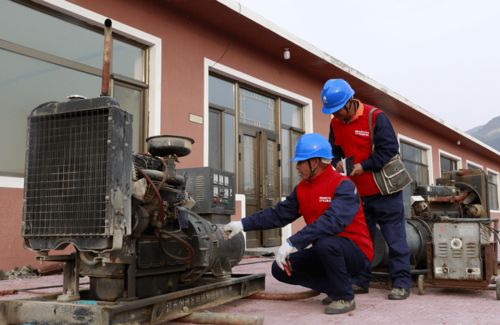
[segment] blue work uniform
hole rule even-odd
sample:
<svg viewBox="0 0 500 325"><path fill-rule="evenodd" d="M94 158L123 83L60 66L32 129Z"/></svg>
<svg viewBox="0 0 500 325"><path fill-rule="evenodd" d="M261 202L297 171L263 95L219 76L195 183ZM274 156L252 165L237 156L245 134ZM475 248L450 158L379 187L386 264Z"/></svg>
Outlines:
<svg viewBox="0 0 500 325"><path fill-rule="evenodd" d="M351 278L368 267L373 256L373 248L362 210L358 194L354 185L348 178L340 175L330 167L309 181L302 181L283 202L279 202L275 207L267 208L241 220L245 231L261 229L281 228L299 218L303 214L306 221L306 226L288 239L289 243L299 250L289 255L289 260L292 271L290 276L280 269L274 261L272 268L272 274L279 281L292 284L301 285L326 294L334 300L352 300L354 295ZM315 208L317 213L313 212Z"/></svg>
<svg viewBox="0 0 500 325"><path fill-rule="evenodd" d="M410 264L410 255L406 237L404 208L402 197L402 191L386 196L381 195L373 179L372 172L379 170L393 157L399 152L399 145L394 130L387 116L381 110L376 110L373 114L373 134L370 134L368 114L372 106L358 102L359 106L355 118L346 123L333 118L331 123L329 139L333 149L334 159L331 163L335 166L342 157L354 157L354 163L360 163L364 171L361 175L352 177L360 193L367 224L370 230L371 236L375 239L376 227L378 223L382 234L389 247L389 272L393 287L409 289L411 285ZM353 280L360 287L368 287L372 276L368 268Z"/></svg>

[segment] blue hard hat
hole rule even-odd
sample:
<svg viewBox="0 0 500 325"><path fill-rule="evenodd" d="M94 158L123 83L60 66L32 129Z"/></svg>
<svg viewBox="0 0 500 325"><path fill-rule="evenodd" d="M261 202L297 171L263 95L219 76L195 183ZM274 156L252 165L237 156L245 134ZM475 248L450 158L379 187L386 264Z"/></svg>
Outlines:
<svg viewBox="0 0 500 325"><path fill-rule="evenodd" d="M321 97L323 105L322 112L326 114L332 114L338 111L343 108L346 104L353 96L355 92L345 80L341 79L329 79L325 84L323 88L321 93Z"/></svg>
<svg viewBox="0 0 500 325"><path fill-rule="evenodd" d="M295 147L295 153L293 161L304 161L313 158L318 158L333 159L332 148L330 144L326 138L319 134L315 133L311 133L309 134L305 134L300 137Z"/></svg>

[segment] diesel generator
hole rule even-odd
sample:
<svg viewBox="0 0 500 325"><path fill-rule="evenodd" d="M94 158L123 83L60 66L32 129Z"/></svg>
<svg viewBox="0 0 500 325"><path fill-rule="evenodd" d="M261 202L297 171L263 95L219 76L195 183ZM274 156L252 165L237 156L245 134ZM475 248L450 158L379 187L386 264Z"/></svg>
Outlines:
<svg viewBox="0 0 500 325"><path fill-rule="evenodd" d="M67 264L64 271L64 291L59 300L78 300L78 277L88 276L90 280L90 292L88 298L103 301L149 297L173 291L179 287L194 283L204 274L209 273L216 278L231 275L231 268L238 263L244 252L244 239L242 235L230 240L225 240L221 224L227 222L234 213L234 176L226 172L205 168L175 169L178 159L190 153L193 139L179 136L155 136L147 139L148 152L143 154L132 153L132 116L119 108L119 104L112 98L107 96L90 99L71 99L65 103L49 102L34 109L29 119L22 235L28 248L38 252L40 260L63 261ZM49 252L60 250L71 244L76 252L70 255L49 255Z"/></svg>
<svg viewBox="0 0 500 325"><path fill-rule="evenodd" d="M477 169L462 169L445 173L436 180L436 185L415 186L410 191L412 195L406 195L406 233L410 254L411 273L417 276L419 293L423 293L425 284L435 287L452 288L487 289L495 283L497 299L500 299L500 280L497 276L498 234L498 221L491 218L488 201L488 182L484 171ZM375 238L375 257L373 263L374 270L381 270L387 263L388 249L379 231Z"/></svg>

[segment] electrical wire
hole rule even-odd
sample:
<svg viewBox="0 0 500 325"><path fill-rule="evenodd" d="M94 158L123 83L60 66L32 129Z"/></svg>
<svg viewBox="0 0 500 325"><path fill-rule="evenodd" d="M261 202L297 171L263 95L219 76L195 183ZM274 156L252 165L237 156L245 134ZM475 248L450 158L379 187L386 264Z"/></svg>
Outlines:
<svg viewBox="0 0 500 325"><path fill-rule="evenodd" d="M57 288L63 287L63 285L50 285L48 286L42 286L26 288L19 289L3 290L0 291L0 296L4 296L18 294L19 292L23 292L41 295L52 294L53 294L53 292L47 293L49 292L40 292L36 290L46 289ZM86 285L90 284L90 282L83 282L79 283L79 286Z"/></svg>
<svg viewBox="0 0 500 325"><path fill-rule="evenodd" d="M167 239L172 238L177 241L184 247L187 252L187 256L180 256L174 255L167 250L161 241L160 246L165 255L175 260L186 262L184 261L191 261L195 254L194 248L186 241L177 235L172 232L168 232L164 230L159 230L157 233L160 239L161 240L165 241Z"/></svg>
<svg viewBox="0 0 500 325"><path fill-rule="evenodd" d="M500 231L489 225L481 224L479 225L482 227L484 227L493 232L493 234L498 244L499 243L500 245L500 239L499 235Z"/></svg>

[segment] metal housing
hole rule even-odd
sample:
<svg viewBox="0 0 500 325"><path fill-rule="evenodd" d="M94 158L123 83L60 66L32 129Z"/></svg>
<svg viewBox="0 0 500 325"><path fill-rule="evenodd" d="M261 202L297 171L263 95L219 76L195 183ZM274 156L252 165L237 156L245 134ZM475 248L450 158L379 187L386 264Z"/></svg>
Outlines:
<svg viewBox="0 0 500 325"><path fill-rule="evenodd" d="M42 251L63 248L70 243L74 245L80 250L116 250L121 248L123 237L131 232L131 200L130 185L132 161L132 115L119 108L119 104L112 97L101 97L92 99L76 99L61 103L55 102L46 103L34 109L28 120L28 136L24 193L25 200L22 227L22 234L28 247L38 251Z"/></svg>

